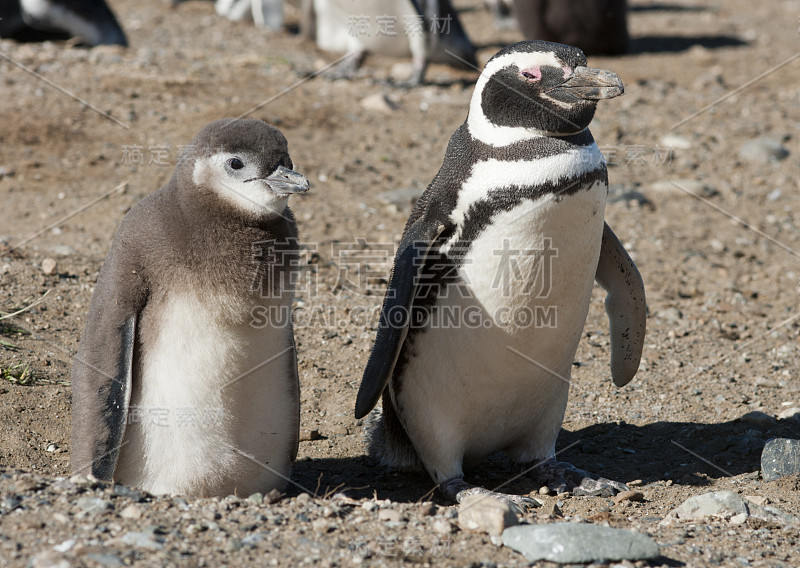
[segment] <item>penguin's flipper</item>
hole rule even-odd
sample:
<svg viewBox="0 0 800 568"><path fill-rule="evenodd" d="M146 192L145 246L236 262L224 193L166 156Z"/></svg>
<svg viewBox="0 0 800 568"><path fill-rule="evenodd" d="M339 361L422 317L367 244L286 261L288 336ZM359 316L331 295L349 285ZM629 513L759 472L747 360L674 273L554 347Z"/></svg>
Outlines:
<svg viewBox="0 0 800 568"><path fill-rule="evenodd" d="M71 372L72 394L72 419L71 466L74 473L91 474L100 479L108 481L112 479L124 441L134 377L135 352L137 348L137 328L140 324L139 316L147 301L147 291L134 256L139 247L139 240L132 236L129 227L136 224L124 220L98 278L78 351L74 358Z"/></svg>
<svg viewBox="0 0 800 568"><path fill-rule="evenodd" d="M93 355L96 351L84 340L73 364L72 378L73 388L73 469L76 473L91 474L102 481L112 479L123 442L132 388L132 374L134 347L136 332L136 315L131 315L122 322L113 337L107 337L108 344L113 344L116 351L112 360L107 362L114 366L103 365L102 369ZM98 338L95 334L86 333L91 337Z"/></svg>
<svg viewBox="0 0 800 568"><path fill-rule="evenodd" d="M391 277L382 308L376 340L364 372L356 403L355 412L356 418L362 418L374 408L391 376L407 333L412 306L420 279L420 273L430 248L444 229L443 225L422 217L410 226L405 232L397 252Z"/></svg>
<svg viewBox="0 0 800 568"><path fill-rule="evenodd" d="M609 226L605 223L600 256L595 279L608 294L604 303L610 324L611 356L611 367L613 382L618 386L624 386L634 377L638 369L642 353L646 326L646 301L644 285L640 274L633 261Z"/></svg>

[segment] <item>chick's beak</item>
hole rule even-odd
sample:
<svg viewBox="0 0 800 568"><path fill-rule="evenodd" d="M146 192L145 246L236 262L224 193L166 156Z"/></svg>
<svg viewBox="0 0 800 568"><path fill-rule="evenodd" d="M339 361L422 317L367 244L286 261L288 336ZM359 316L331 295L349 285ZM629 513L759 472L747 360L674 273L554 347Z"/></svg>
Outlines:
<svg viewBox="0 0 800 568"><path fill-rule="evenodd" d="M272 190L279 194L284 194L303 193L309 189L309 182L307 178L301 174L283 166L278 166L274 172L268 176L265 180Z"/></svg>

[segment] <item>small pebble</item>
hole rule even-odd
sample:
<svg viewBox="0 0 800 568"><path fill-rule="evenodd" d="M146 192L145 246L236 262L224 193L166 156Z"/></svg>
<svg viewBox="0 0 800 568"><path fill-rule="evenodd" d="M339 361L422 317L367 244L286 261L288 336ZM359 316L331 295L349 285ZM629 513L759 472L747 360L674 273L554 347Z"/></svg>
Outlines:
<svg viewBox="0 0 800 568"><path fill-rule="evenodd" d="M614 502L618 504L624 501L632 501L639 502L644 501L644 493L637 491L623 491L618 494L614 497Z"/></svg>
<svg viewBox="0 0 800 568"><path fill-rule="evenodd" d="M538 491L539 495L541 495L545 496L550 494L550 489L546 486L541 486Z"/></svg>
<svg viewBox="0 0 800 568"><path fill-rule="evenodd" d="M57 265L55 260L51 258L46 258L42 261L41 268L42 272L47 275L52 275L56 271Z"/></svg>
<svg viewBox="0 0 800 568"><path fill-rule="evenodd" d="M322 518L319 518L314 520L311 524L312 528L316 533L325 534L331 531L335 526L326 519Z"/></svg>
<svg viewBox="0 0 800 568"><path fill-rule="evenodd" d="M745 500L746 499L760 506L764 506L768 504L769 503L769 499L767 497L763 496L745 496Z"/></svg>
<svg viewBox="0 0 800 568"><path fill-rule="evenodd" d="M127 565L116 555L105 553L89 553L84 557L98 564L107 568L120 568Z"/></svg>
<svg viewBox="0 0 800 568"><path fill-rule="evenodd" d="M88 514L100 514L113 508L111 503L100 498L86 496L88 497L82 497L77 500L76 505L84 512Z"/></svg>
<svg viewBox="0 0 800 568"><path fill-rule="evenodd" d="M140 508L135 504L131 504L126 507L119 513L122 518L137 520L142 517L142 512Z"/></svg>
<svg viewBox="0 0 800 568"><path fill-rule="evenodd" d="M283 493L276 489L272 489L265 495L265 500L267 504L272 504L276 503L281 500L284 495Z"/></svg>
<svg viewBox="0 0 800 568"><path fill-rule="evenodd" d="M119 542L138 548L148 550L163 550L163 544L157 540L151 532L137 532L128 532L119 539Z"/></svg>
<svg viewBox="0 0 800 568"><path fill-rule="evenodd" d="M368 512L372 512L378 509L380 507L373 501L366 501L362 503L361 508L366 511Z"/></svg>
<svg viewBox="0 0 800 568"><path fill-rule="evenodd" d="M453 533L454 527L452 523L445 519L439 519L435 520L432 525L432 528L434 532L440 535L448 535Z"/></svg>
<svg viewBox="0 0 800 568"><path fill-rule="evenodd" d="M398 108L396 103L395 103L385 95L382 93L375 93L364 98L360 102L361 106L366 110L386 113L390 113L394 111Z"/></svg>
<svg viewBox="0 0 800 568"><path fill-rule="evenodd" d="M753 163L767 163L779 161L785 159L789 154L789 152L778 139L764 136L746 142L740 146L738 153L740 159Z"/></svg>
<svg viewBox="0 0 800 568"><path fill-rule="evenodd" d="M299 435L299 441L304 442L318 440L322 437L321 436L319 430L315 429L301 429Z"/></svg>
<svg viewBox="0 0 800 568"><path fill-rule="evenodd" d="M127 498L135 502L141 502L144 498L142 492L124 485L116 484L113 488L113 492L115 495Z"/></svg>
<svg viewBox="0 0 800 568"><path fill-rule="evenodd" d="M252 494L247 497L247 501L251 503L259 505L264 503L264 497L262 493L258 492Z"/></svg>
<svg viewBox="0 0 800 568"><path fill-rule="evenodd" d="M378 518L380 521L397 522L402 521L402 516L400 512L396 510L392 509L381 509L378 514Z"/></svg>
<svg viewBox="0 0 800 568"><path fill-rule="evenodd" d="M419 507L419 512L421 516L432 516L436 514L437 508L435 504L431 502L423 502Z"/></svg>

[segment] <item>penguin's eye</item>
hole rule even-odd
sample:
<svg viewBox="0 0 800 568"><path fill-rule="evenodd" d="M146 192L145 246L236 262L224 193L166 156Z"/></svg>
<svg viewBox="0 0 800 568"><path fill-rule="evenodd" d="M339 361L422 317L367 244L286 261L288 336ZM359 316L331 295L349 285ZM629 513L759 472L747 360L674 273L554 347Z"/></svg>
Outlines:
<svg viewBox="0 0 800 568"><path fill-rule="evenodd" d="M538 67L534 67L536 68L524 69L519 73L524 77L526 81L531 82L535 82L540 80L542 75L541 71Z"/></svg>
<svg viewBox="0 0 800 568"><path fill-rule="evenodd" d="M244 164L242 160L238 158L230 158L227 163L230 168L234 170L238 170L244 168Z"/></svg>

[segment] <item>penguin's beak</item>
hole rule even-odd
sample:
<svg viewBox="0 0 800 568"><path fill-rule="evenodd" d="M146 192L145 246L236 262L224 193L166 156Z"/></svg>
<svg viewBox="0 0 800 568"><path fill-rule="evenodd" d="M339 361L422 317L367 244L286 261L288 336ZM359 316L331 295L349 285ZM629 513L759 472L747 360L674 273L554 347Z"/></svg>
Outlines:
<svg viewBox="0 0 800 568"><path fill-rule="evenodd" d="M278 166L274 172L264 179L270 187L275 193L283 195L297 193L303 193L309 189L309 181L305 176L283 166Z"/></svg>
<svg viewBox="0 0 800 568"><path fill-rule="evenodd" d="M562 90L576 97L587 100L597 100L614 98L624 93L624 86L618 75L610 71L582 66L574 68L573 75L567 81L555 88L558 90Z"/></svg>

